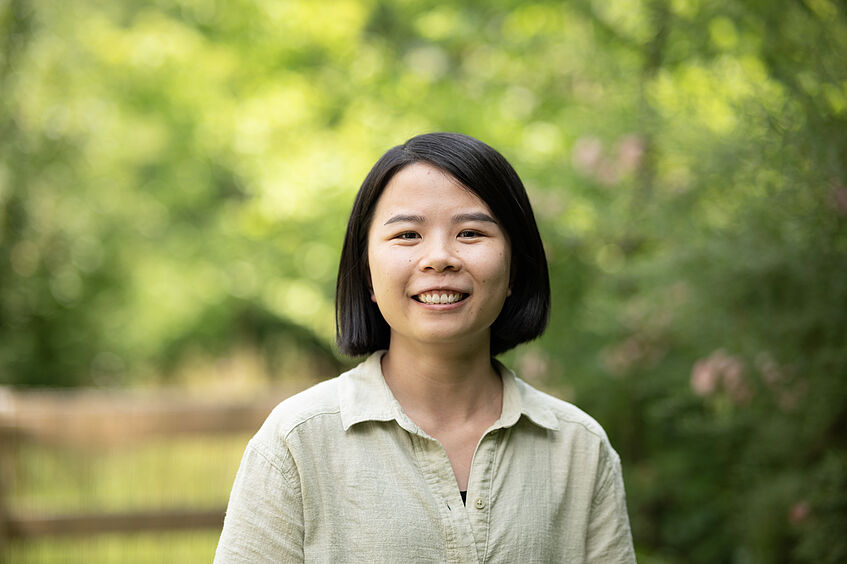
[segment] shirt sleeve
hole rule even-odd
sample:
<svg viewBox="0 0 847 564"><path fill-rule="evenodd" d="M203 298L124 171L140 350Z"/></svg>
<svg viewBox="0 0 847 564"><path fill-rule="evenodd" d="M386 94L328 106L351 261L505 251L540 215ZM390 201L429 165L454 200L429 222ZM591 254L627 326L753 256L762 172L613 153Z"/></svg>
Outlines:
<svg viewBox="0 0 847 564"><path fill-rule="evenodd" d="M628 564L636 562L626 505L624 485L618 455L607 445L606 454L598 486L595 492L590 514L586 544L586 562L600 564Z"/></svg>
<svg viewBox="0 0 847 564"><path fill-rule="evenodd" d="M304 562L303 543L304 532L302 501L298 475L292 459L287 450L279 456L273 456L256 443L254 438L248 445L235 479L214 561L217 564L241 563Z"/></svg>

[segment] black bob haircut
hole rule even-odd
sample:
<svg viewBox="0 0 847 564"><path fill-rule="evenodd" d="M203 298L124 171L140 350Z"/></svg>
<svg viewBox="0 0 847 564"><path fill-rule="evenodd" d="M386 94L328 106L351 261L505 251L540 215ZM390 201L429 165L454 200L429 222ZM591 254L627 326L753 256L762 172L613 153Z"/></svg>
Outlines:
<svg viewBox="0 0 847 564"><path fill-rule="evenodd" d="M398 171L412 163L426 163L447 173L486 203L506 233L511 246L511 293L491 328L491 355L494 356L541 335L546 327L550 308L550 289L547 261L532 209L522 181L507 160L493 148L475 138L455 133L430 133L417 136L389 150L378 160L365 179L355 199L347 228L340 261L336 290L336 337L340 352L352 356L366 355L389 347L390 329L375 303L370 298L367 242L372 218L378 199L389 182Z"/></svg>

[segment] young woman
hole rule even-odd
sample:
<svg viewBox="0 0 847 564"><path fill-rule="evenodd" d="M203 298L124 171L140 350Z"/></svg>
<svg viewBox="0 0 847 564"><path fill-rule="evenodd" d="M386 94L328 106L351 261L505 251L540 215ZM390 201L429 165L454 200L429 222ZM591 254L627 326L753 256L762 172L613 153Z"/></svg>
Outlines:
<svg viewBox="0 0 847 564"><path fill-rule="evenodd" d="M533 389L493 357L541 334L547 323L550 295L546 258L530 204L518 175L498 152L478 140L459 134L435 133L418 136L388 151L371 170L357 195L349 221L338 274L336 300L338 345L344 354L370 356L356 368L280 403L248 445L234 484L215 562L583 562L635 562L618 457L600 426L577 407Z"/></svg>

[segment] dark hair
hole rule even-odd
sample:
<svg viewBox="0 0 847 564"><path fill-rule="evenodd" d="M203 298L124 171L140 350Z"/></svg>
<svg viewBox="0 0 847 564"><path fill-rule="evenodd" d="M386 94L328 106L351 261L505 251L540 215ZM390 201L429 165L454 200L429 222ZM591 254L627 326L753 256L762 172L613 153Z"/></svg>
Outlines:
<svg viewBox="0 0 847 564"><path fill-rule="evenodd" d="M427 163L446 172L486 203L506 233L511 245L511 293L491 328L491 352L494 356L541 335L546 327L550 308L550 288L546 257L530 203L522 182L507 160L490 146L469 136L453 133L428 133L411 138L404 144L392 148L381 157L367 175L357 194L348 223L340 261L336 291L336 334L338 346L342 353L353 356L368 354L389 347L390 329L375 303L370 299L367 245L370 224L378 199L393 176L404 167L417 162Z"/></svg>

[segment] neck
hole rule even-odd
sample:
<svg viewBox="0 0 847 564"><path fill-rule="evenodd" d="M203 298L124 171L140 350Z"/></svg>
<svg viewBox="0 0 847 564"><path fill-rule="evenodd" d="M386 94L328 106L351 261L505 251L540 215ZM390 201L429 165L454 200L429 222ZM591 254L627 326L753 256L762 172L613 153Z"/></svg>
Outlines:
<svg viewBox="0 0 847 564"><path fill-rule="evenodd" d="M413 345L405 343L402 339L392 339L389 350L382 359L382 370L388 386L408 416L425 431L431 433L441 427L464 423L479 418L494 421L499 417L502 404L502 382L491 361L490 349L487 345L470 350L465 347L455 348L443 345Z"/></svg>

